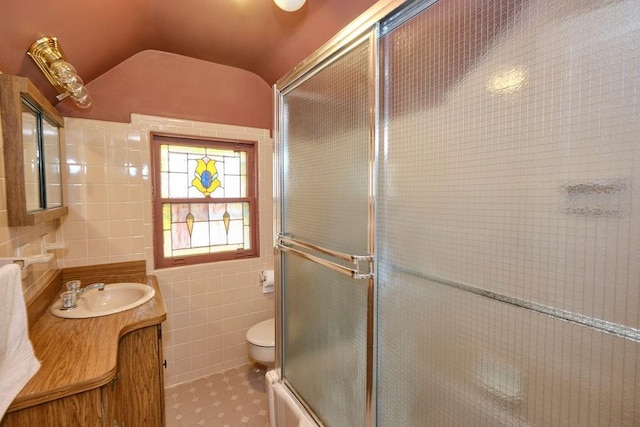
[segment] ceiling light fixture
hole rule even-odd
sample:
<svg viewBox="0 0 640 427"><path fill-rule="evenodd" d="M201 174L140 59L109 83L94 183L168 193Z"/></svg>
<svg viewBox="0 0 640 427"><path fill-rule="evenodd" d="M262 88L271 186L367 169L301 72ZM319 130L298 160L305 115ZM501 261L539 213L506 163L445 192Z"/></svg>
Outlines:
<svg viewBox="0 0 640 427"><path fill-rule="evenodd" d="M305 4L306 0L274 0L274 1L278 7L285 11L292 12L299 10L304 4Z"/></svg>
<svg viewBox="0 0 640 427"><path fill-rule="evenodd" d="M56 37L43 37L32 44L27 53L31 57L47 78L60 94L57 96L58 100L62 100L69 96L79 108L89 108L91 105L91 98L86 89L82 80L75 69L71 64L64 60L64 55L62 49L59 45Z"/></svg>

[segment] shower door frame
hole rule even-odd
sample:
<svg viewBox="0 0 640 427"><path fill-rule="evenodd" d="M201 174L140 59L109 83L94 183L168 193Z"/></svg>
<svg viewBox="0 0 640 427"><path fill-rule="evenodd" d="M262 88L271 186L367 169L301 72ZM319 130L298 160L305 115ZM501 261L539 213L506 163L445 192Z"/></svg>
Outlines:
<svg viewBox="0 0 640 427"><path fill-rule="evenodd" d="M277 282L276 291L276 313L284 314L283 297L282 253L292 251L309 260L357 279L367 280L366 323L366 365L365 422L367 426L375 426L375 395L374 391L375 369L375 279L374 267L375 241L375 194L377 147L378 51L378 31L375 23L371 24L367 22L357 33L350 33L330 49L282 82L274 85L274 154L274 227L276 231L274 271ZM289 238L282 231L282 203L283 185L281 181L282 151L280 132L284 125L280 112L285 96L317 73L331 66L333 62L349 52L354 48L367 41L369 45L369 60L367 77L368 123L367 135L368 161L367 255L349 255L325 249ZM278 376L283 383L296 397L318 424L322 425L321 420L317 418L312 407L308 405L286 378L282 376L284 346L282 316L276 315L276 347L275 366L278 371ZM297 246L331 256L346 263L351 259L355 268L351 271L348 267L323 260L295 249ZM359 271L359 266L366 261L369 265L369 271L364 273Z"/></svg>
<svg viewBox="0 0 640 427"><path fill-rule="evenodd" d="M368 77L369 121L368 138L369 150L368 254L373 254L372 278L368 279L367 303L366 396L365 426L371 427L376 425L376 328L376 300L375 255L376 251L375 234L375 211L379 126L379 98L384 82L379 79L380 23L384 20L394 16L405 17L415 15L413 9L418 10L426 8L438 0L381 0L366 11L316 51L279 80L273 85L274 137L274 235L275 260L274 265L276 285L275 290L276 330L275 367L279 378L305 408L318 424L323 425L311 408L282 376L283 366L283 294L282 250L278 250L282 235L282 203L283 185L281 181L280 170L283 166L281 155L281 133L284 123L281 113L284 95L332 63L334 59L358 44L365 38L369 38L370 48L370 57Z"/></svg>

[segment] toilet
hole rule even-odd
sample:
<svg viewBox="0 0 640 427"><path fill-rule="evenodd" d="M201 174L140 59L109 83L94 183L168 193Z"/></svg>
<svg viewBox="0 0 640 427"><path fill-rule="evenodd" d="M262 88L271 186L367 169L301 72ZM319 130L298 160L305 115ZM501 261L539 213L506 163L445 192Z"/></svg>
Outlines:
<svg viewBox="0 0 640 427"><path fill-rule="evenodd" d="M248 343L248 352L250 357L257 362L267 366L273 366L275 359L275 318L271 318L256 324L249 329L246 334L246 339Z"/></svg>

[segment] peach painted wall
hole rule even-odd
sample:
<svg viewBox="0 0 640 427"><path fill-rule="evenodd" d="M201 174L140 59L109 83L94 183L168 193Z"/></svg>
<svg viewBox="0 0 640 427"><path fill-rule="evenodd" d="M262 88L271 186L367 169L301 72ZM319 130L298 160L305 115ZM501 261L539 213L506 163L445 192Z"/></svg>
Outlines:
<svg viewBox="0 0 640 427"><path fill-rule="evenodd" d="M167 320L164 324L164 355L168 363L164 385L172 385L243 364L248 360L245 333L251 325L274 315L274 294L263 294L259 285L259 271L273 268L273 224L272 169L273 143L269 135L269 130L134 114L130 123L122 123L70 118L65 118L66 182L66 203L70 210L69 216L64 219L57 237L68 246L58 254L60 268L145 259L149 273L157 275L168 311ZM149 131L258 141L261 257L254 259L223 262L158 270L153 269L153 238L152 233Z"/></svg>
<svg viewBox="0 0 640 427"><path fill-rule="evenodd" d="M146 50L132 56L104 74L87 84L87 88L93 99L93 106L86 110L79 109L68 99L55 106L65 116L119 122L128 122L132 113L144 114L266 129L272 128L272 91L269 85L257 75L244 70L162 51Z"/></svg>

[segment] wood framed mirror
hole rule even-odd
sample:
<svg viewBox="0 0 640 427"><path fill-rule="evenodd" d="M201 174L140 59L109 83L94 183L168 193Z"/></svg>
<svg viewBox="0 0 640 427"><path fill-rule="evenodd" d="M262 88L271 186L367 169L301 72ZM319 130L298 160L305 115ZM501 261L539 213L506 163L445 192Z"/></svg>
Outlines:
<svg viewBox="0 0 640 427"><path fill-rule="evenodd" d="M23 77L0 74L0 115L2 126L2 142L4 157L8 219L8 226L30 226L64 216L68 213L68 208L62 205L62 183L61 178L62 166L60 146L60 128L64 126L63 118L48 101L28 79Z"/></svg>

